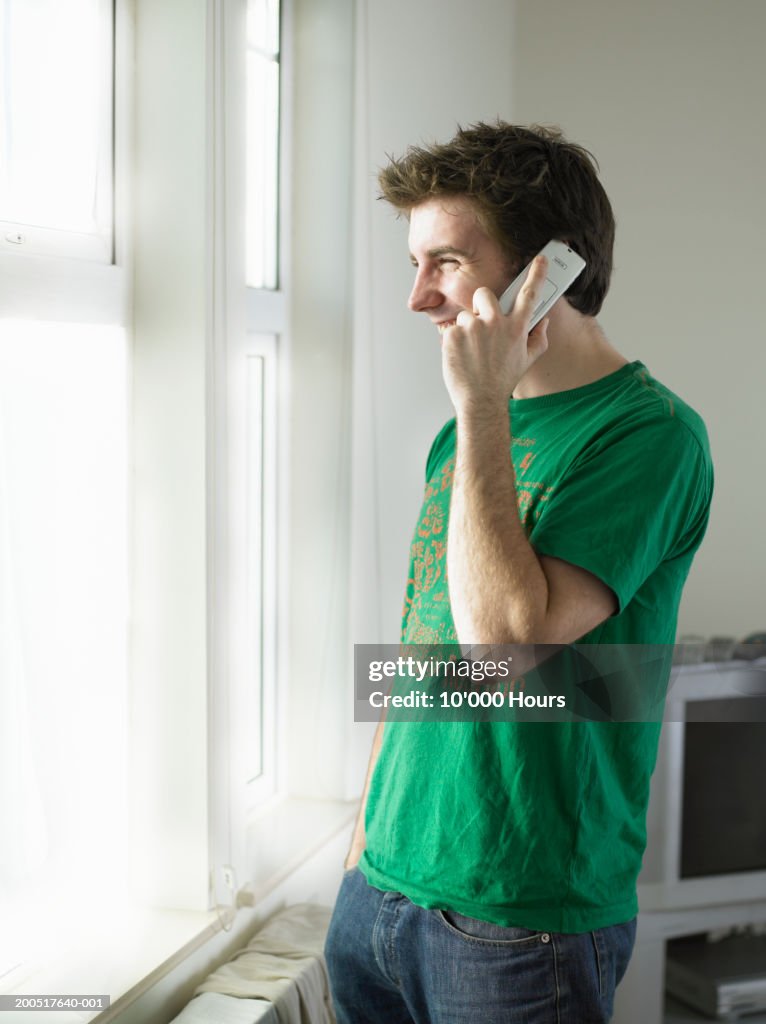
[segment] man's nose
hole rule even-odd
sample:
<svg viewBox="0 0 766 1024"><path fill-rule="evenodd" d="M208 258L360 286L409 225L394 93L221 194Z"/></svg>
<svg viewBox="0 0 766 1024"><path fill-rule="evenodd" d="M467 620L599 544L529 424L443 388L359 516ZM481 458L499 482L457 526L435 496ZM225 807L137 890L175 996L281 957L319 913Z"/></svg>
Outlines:
<svg viewBox="0 0 766 1024"><path fill-rule="evenodd" d="M408 306L411 311L420 312L439 306L444 301L444 296L431 279L423 272L418 272L408 300Z"/></svg>

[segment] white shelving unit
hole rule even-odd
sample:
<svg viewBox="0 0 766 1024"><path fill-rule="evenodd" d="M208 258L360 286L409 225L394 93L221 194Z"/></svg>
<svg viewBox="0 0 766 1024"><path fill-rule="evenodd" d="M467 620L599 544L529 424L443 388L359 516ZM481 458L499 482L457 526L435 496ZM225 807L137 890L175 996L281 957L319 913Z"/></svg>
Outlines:
<svg viewBox="0 0 766 1024"><path fill-rule="evenodd" d="M686 1024L710 1019L665 998L664 990L665 968L665 945L668 939L739 925L766 923L766 893L764 899L760 901L725 906L705 907L674 911L647 911L639 914L636 943L632 959L627 972L616 993L613 1024ZM741 1018L744 1024L766 1024L766 1015L751 1015Z"/></svg>
<svg viewBox="0 0 766 1024"><path fill-rule="evenodd" d="M683 1024L711 1020L665 995L666 942L671 939L739 926L766 923L766 873L722 875L716 879L691 879L680 884L675 871L681 855L679 821L682 811L680 771L683 763L682 735L669 724L685 721L685 702L766 695L766 659L688 665L675 670L675 684L668 696L665 724L659 750L647 820L648 841L638 892L640 910L634 953L627 972L616 992L613 1024ZM744 1024L766 1024L766 1013L741 1018ZM753 778L754 787L761 783Z"/></svg>

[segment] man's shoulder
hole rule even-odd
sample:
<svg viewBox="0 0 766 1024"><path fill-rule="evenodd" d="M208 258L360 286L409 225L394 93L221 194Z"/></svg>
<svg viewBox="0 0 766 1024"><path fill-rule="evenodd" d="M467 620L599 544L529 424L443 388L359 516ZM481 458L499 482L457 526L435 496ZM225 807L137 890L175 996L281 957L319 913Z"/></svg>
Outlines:
<svg viewBox="0 0 766 1024"><path fill-rule="evenodd" d="M631 387L626 396L627 403L636 422L643 422L648 430L652 428L670 440L675 439L680 444L687 444L692 441L709 457L709 440L704 420L697 410L676 392L653 375L643 363L636 363L634 372L631 376Z"/></svg>

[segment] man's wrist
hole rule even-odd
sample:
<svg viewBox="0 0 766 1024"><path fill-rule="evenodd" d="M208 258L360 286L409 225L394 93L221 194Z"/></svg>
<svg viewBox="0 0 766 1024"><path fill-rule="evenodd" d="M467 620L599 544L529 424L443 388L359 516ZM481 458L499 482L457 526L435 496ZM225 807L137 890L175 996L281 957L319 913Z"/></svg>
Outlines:
<svg viewBox="0 0 766 1024"><path fill-rule="evenodd" d="M456 413L456 418L459 437L466 438L476 434L484 435L489 431L496 430L502 428L504 432L508 430L509 414L507 402L500 403L495 401L490 403L472 403L462 406Z"/></svg>

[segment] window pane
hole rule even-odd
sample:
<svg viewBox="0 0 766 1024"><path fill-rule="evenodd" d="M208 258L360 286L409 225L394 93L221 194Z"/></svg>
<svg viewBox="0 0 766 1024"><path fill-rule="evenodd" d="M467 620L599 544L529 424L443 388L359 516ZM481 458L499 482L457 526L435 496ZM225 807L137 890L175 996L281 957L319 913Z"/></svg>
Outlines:
<svg viewBox="0 0 766 1024"><path fill-rule="evenodd" d="M238 736L239 763L234 771L243 783L256 783L268 774L273 785L273 769L275 678L276 532L276 336L252 333L234 361L228 410L229 462L229 590L231 602L231 630L228 642L230 676L238 707L234 728Z"/></svg>
<svg viewBox="0 0 766 1024"><path fill-rule="evenodd" d="M279 129L279 65L275 56L268 55L260 48L249 46L247 57L247 261L246 273L248 286L259 288L275 288L278 283L277 263L278 253L278 151ZM264 23L262 35L271 40L269 47L276 54L276 39L272 38L277 29L277 22L266 24L265 2L250 4L249 10L260 11L260 20Z"/></svg>
<svg viewBox="0 0 766 1024"><path fill-rule="evenodd" d="M0 955L18 963L48 947L48 939L65 928L67 942L108 888L111 902L121 896L126 869L128 691L127 686L127 346L123 329L111 326L0 320L0 821L0 905L6 897L9 916L18 910L23 929L8 928L0 940Z"/></svg>
<svg viewBox="0 0 766 1024"><path fill-rule="evenodd" d="M260 776L263 770L263 660L264 629L263 624L264 544L264 396L264 358L253 354L246 359L247 399L246 449L247 507L248 530L246 563L247 571L246 621L248 625L246 662L248 679L247 692L252 705L249 709L250 738L246 778L251 781Z"/></svg>
<svg viewBox="0 0 766 1024"><path fill-rule="evenodd" d="M109 232L111 215L111 62L111 3L93 0L0 0L0 221L85 233Z"/></svg>
<svg viewBox="0 0 766 1024"><path fill-rule="evenodd" d="M247 26L248 49L256 49L269 56L276 57L279 52L279 0L250 0L248 5Z"/></svg>

